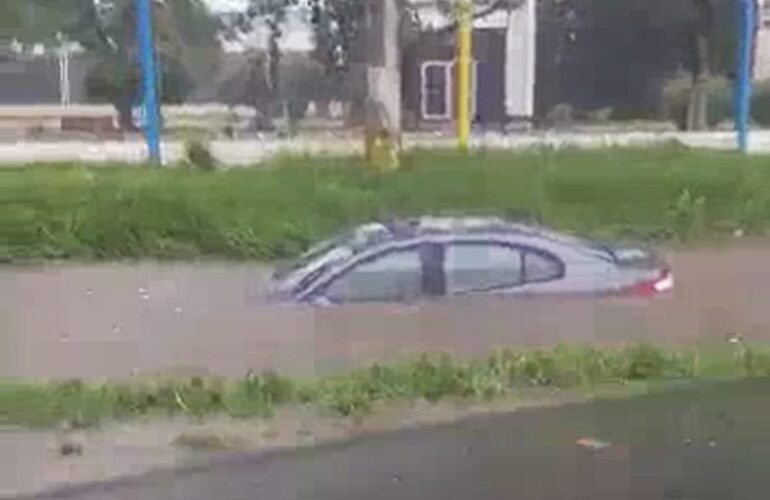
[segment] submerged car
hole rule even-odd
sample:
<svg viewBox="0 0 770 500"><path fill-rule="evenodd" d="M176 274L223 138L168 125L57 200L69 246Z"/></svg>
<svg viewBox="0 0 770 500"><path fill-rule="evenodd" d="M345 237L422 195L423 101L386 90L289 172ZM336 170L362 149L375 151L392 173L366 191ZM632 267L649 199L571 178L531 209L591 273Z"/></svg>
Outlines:
<svg viewBox="0 0 770 500"><path fill-rule="evenodd" d="M411 302L448 296L483 294L499 294L515 296L548 295L624 295L650 297L671 291L674 285L673 276L669 268L653 250L641 247L603 244L578 238L540 227L517 223L500 218L442 217L422 217L361 225L315 246L296 260L277 270L273 276L269 297L276 300L323 305L374 302Z"/></svg>

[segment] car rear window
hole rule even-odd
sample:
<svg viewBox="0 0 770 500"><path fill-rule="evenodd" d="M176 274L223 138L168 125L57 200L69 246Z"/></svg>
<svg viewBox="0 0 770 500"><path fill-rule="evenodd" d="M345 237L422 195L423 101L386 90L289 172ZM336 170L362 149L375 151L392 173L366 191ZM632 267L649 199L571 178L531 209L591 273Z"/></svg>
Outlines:
<svg viewBox="0 0 770 500"><path fill-rule="evenodd" d="M563 272L563 265L559 260L551 256L539 252L529 251L524 254L524 266L525 282L530 283L539 283L554 280L560 277Z"/></svg>

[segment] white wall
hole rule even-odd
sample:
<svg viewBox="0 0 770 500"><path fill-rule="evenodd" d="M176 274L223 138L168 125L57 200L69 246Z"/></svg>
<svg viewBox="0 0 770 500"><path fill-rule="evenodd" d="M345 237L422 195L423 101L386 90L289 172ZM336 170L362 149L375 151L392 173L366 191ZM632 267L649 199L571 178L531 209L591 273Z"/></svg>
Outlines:
<svg viewBox="0 0 770 500"><path fill-rule="evenodd" d="M758 80L770 79L770 9L770 0L757 0L758 7L757 20L759 25L756 42L755 53L754 78Z"/></svg>
<svg viewBox="0 0 770 500"><path fill-rule="evenodd" d="M532 117L534 112L535 65L536 61L536 0L526 0L520 8L507 13L505 72L505 105L507 115L511 117Z"/></svg>
<svg viewBox="0 0 770 500"><path fill-rule="evenodd" d="M507 150L523 150L542 147L560 148L564 147L595 148L618 146L652 147L676 140L690 147L729 150L735 150L736 144L734 132L705 132L699 133L663 132L570 133L545 133L505 135L491 133L472 137L470 143L471 148L495 148ZM0 165L15 166L34 163L61 162L103 163L107 162L140 163L145 159L146 152L144 144L139 141L115 142L98 143L78 142L60 142L56 143L24 142L0 143ZM237 166L254 165L281 154L306 155L349 155L362 153L363 142L362 138L332 136L327 137L272 140L213 141L210 145L211 153L225 166ZM456 143L453 138L425 134L404 136L404 148L425 147L452 148ZM750 151L756 153L770 153L770 130L752 132L750 136ZM162 150L166 162L173 163L182 159L184 146L181 142L164 142Z"/></svg>

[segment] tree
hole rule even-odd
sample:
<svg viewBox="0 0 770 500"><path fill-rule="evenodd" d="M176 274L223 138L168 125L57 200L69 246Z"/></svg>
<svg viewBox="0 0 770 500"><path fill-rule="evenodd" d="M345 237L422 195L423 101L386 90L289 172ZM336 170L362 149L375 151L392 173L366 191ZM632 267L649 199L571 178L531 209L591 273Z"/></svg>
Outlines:
<svg viewBox="0 0 770 500"><path fill-rule="evenodd" d="M217 88L218 98L229 105L233 106L242 104L252 107L256 113L253 125L258 130L272 129L272 117L268 116L265 111L271 108L273 96L268 84L267 70L267 59L264 53L250 51L246 56L246 62L238 71L224 79Z"/></svg>
<svg viewBox="0 0 770 500"><path fill-rule="evenodd" d="M97 61L88 73L86 81L87 92L90 98L112 103L118 110L121 128L132 129L131 109L139 98L139 71L137 57L135 7L133 0L103 0L97 4L87 0L83 4L78 29L73 33ZM218 24L201 0L166 0L162 2L153 2L153 22L156 53L159 69L159 94L163 103L178 103L184 101L194 86L196 80L209 77L216 68L221 50L217 40Z"/></svg>
<svg viewBox="0 0 770 500"><path fill-rule="evenodd" d="M54 3L48 0L1 0L0 5L0 18L2 25L0 32L0 40L16 39L22 42L55 43L57 33L66 32L74 27L78 22L82 0L58 0Z"/></svg>
<svg viewBox="0 0 770 500"><path fill-rule="evenodd" d="M692 76L692 86L687 115L687 130L703 130L708 128L707 118L708 102L707 86L712 72L712 56L711 41L713 36L715 20L714 15L714 6L711 0L691 0L696 17L690 37Z"/></svg>
<svg viewBox="0 0 770 500"><path fill-rule="evenodd" d="M278 106L280 98L280 66L282 56L279 43L283 34L282 29L283 25L286 21L288 10L298 5L298 0L248 0L245 11L238 14L226 28L226 34L229 38L236 39L248 34L253 31L257 23L264 23L269 32L267 52L262 56L253 56L249 58L249 64L253 66L246 70L246 74L253 78L262 78L261 82L252 81L253 88L264 87L266 93L259 100L255 89L250 92L254 96L248 100L253 103L258 116L261 121L260 127L272 128L272 118L278 111Z"/></svg>
<svg viewBox="0 0 770 500"><path fill-rule="evenodd" d="M540 0L538 4L538 98L541 112L545 113L555 104L568 103L582 110L609 107L620 115L631 117L658 117L662 109L676 109L677 123L686 128L689 107L691 128L705 127L703 109L709 108L709 120L713 120L714 108L706 103L708 95L716 92L713 78L727 76L735 69L736 0ZM687 89L678 93L677 104L668 103L663 107L666 82L681 73L687 74Z"/></svg>
<svg viewBox="0 0 770 500"><path fill-rule="evenodd" d="M690 0L694 19L691 23L689 38L690 56L689 66L692 74L692 85L686 125L689 130L703 130L708 128L708 113L709 103L708 84L713 75L730 75L734 73L737 33L735 20L736 0Z"/></svg>
<svg viewBox="0 0 770 500"><path fill-rule="evenodd" d="M347 73L351 65L351 59L360 59L364 56L363 51L363 44L355 44L359 40L365 13L365 2L360 0L310 0L311 16L311 21L314 31L316 47L314 53L315 57L326 67L328 72L338 72Z"/></svg>
<svg viewBox="0 0 770 500"><path fill-rule="evenodd" d="M366 2L359 0L309 0L311 18L316 42L315 57L330 71L349 72L352 63L365 59L365 44L361 44L362 28L366 11ZM415 39L420 30L420 12L415 3L404 0L398 0L401 21L399 43L400 47ZM474 7L474 18L481 18L501 9L517 9L525 0L472 0ZM447 16L447 23L442 29L452 32L456 25L455 10L458 0L436 0L436 6Z"/></svg>

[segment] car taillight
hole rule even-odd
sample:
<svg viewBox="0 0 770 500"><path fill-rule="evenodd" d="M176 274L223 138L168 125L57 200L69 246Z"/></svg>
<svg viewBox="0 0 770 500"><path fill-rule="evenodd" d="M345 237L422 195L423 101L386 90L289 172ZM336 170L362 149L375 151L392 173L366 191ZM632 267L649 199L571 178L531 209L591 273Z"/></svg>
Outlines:
<svg viewBox="0 0 770 500"><path fill-rule="evenodd" d="M653 285L656 292L661 293L667 292L673 290L674 286L674 280L673 273L669 269L665 269L661 272L661 276Z"/></svg>
<svg viewBox="0 0 770 500"><path fill-rule="evenodd" d="M646 280L641 281L624 290L625 294L635 296L640 296L647 297L673 290L674 286L674 280L673 275L669 269L663 269L660 273L660 275L654 279Z"/></svg>

